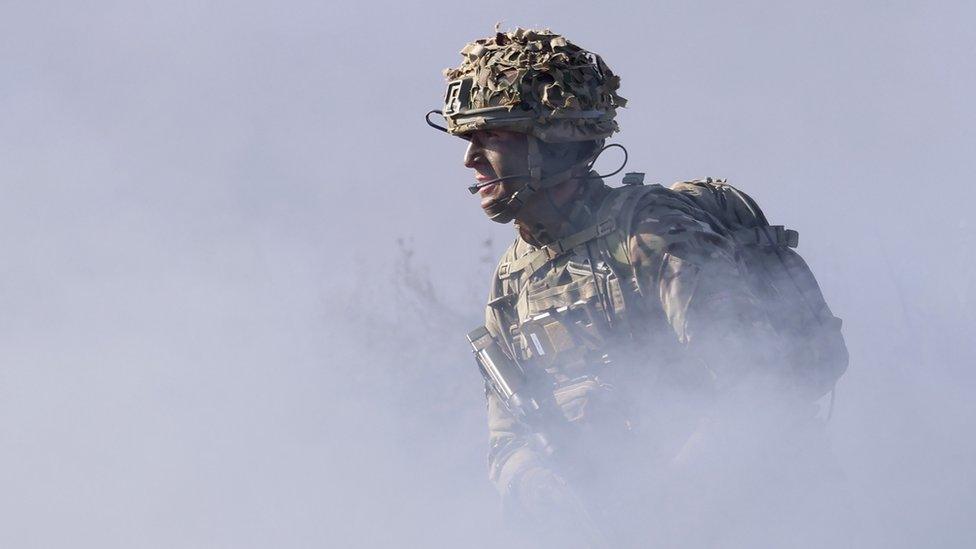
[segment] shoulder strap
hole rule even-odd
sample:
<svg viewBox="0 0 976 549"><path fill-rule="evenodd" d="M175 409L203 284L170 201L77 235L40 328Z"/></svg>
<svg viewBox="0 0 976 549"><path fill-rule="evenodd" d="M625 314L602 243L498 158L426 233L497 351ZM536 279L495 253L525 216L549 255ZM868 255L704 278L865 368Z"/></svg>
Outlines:
<svg viewBox="0 0 976 549"><path fill-rule="evenodd" d="M630 255L629 240L632 233L636 211L649 195L664 190L660 185L638 186L636 184L614 189L614 193L605 200L598 212L599 219L613 219L616 230L609 232L599 242L599 253L610 268L616 279L617 294L611 289L610 304L613 306L613 316L623 322L632 337L640 339L642 331L636 329L632 318L636 311L640 316L647 313L641 288L636 275L636 270Z"/></svg>
<svg viewBox="0 0 976 549"><path fill-rule="evenodd" d="M604 240L607 259L614 268L622 283L626 281L627 290L632 290L639 294L643 293L637 285L634 268L628 245L633 228L633 220L638 208L645 198L653 193L659 193L664 190L662 186L654 184L645 186L628 186L616 189L616 196L609 197L600 208L599 215L603 218L611 218L616 220L615 225L617 230L606 235Z"/></svg>
<svg viewBox="0 0 976 549"><path fill-rule="evenodd" d="M524 271L530 276L551 261L581 245L612 232L615 228L615 220L611 218L599 222L580 231L541 247L509 263L499 266L499 278L509 278L515 276Z"/></svg>
<svg viewBox="0 0 976 549"><path fill-rule="evenodd" d="M500 265L498 276L503 279L517 276L524 271L527 276L534 274L551 261L576 248L593 240L612 234L618 228L617 221L619 217L616 213L621 205L633 196L646 194L647 187L637 186L626 186L619 188L612 188L610 193L603 201L595 216L597 222L577 232L550 243L506 264Z"/></svg>
<svg viewBox="0 0 976 549"><path fill-rule="evenodd" d="M514 298L510 282L499 275L505 266L511 263L515 257L520 239L516 238L503 254L500 262L496 269L489 293L489 299L486 309L486 325L490 331L500 338L510 356L515 356L512 342L509 336L508 329L511 319L506 318Z"/></svg>

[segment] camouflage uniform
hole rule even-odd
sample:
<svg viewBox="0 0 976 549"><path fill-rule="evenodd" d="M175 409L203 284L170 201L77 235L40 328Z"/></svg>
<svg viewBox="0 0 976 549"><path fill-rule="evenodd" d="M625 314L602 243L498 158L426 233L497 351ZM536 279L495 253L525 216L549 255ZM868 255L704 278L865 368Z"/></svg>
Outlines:
<svg viewBox="0 0 976 549"><path fill-rule="evenodd" d="M596 177L583 180L561 239L533 246L519 236L503 255L495 272L485 324L511 355L529 368L544 369L553 382L555 401L578 435L574 450L580 468L572 479L584 496L618 501L616 489L651 475L678 455L701 419L701 403L762 387L803 403L825 394L846 366L846 349L825 369L816 339L795 337L775 323L743 264L741 241L687 192L679 192L659 186L611 188ZM613 113L626 102L616 94L619 81L600 58L550 32L518 30L469 44L462 52L465 63L445 73L450 81L444 114L452 135L495 126L529 134L531 178L527 194L544 190L553 179L542 173L532 141L560 142L604 139L618 130ZM547 470L548 462L531 444L531 429L514 418L492 393L488 391L489 476L505 498L519 503L527 479ZM844 345L829 310L824 303L813 314L826 322L833 351Z"/></svg>

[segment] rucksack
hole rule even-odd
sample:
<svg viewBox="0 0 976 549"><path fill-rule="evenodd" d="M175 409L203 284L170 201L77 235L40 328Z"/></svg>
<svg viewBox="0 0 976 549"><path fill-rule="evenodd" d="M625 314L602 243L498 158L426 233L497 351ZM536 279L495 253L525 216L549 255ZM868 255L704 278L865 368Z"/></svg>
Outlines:
<svg viewBox="0 0 976 549"><path fill-rule="evenodd" d="M804 378L803 384L819 396L833 389L833 385L847 368L849 356L841 332L842 319L835 317L826 302L817 280L804 260L795 250L799 242L798 232L780 225L770 225L764 213L753 198L723 180L707 179L679 182L670 186L670 190L693 203L706 216L713 229L733 242L746 279L768 316L772 326L786 343L792 356L787 358L797 367L796 374ZM627 201L640 202L641 191L629 191L635 195Z"/></svg>

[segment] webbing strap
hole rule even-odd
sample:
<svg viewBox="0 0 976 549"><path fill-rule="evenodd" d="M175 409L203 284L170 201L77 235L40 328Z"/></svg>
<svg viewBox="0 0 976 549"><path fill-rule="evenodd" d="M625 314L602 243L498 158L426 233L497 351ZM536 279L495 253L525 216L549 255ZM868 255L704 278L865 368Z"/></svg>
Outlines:
<svg viewBox="0 0 976 549"><path fill-rule="evenodd" d="M541 154L538 139L531 135L527 135L527 145L528 151L527 162L530 176L532 179L537 181L542 179L543 157L542 152Z"/></svg>
<svg viewBox="0 0 976 549"><path fill-rule="evenodd" d="M603 202L597 212L596 217L598 222L580 231L539 248L513 261L499 265L499 277L503 279L513 277L524 271L530 276L551 261L581 245L591 241L612 234L617 228L617 219L620 215L622 207L631 199L633 205L654 186L628 186L615 189Z"/></svg>
<svg viewBox="0 0 976 549"><path fill-rule="evenodd" d="M643 294L636 279L628 248L628 240L632 227L633 218L644 197L661 189L659 185L629 186L621 189L612 204L607 204L607 212L600 211L605 215L613 215L620 219L625 225L618 231L607 236L605 241L606 245L606 259L610 261L614 268L620 281L624 302L630 302L635 299L630 293Z"/></svg>
<svg viewBox="0 0 976 549"><path fill-rule="evenodd" d="M536 249L519 258L514 261L501 265L499 269L499 277L504 279L514 276L523 271L527 271L530 276L536 272L549 262L567 253L575 248L592 240L606 235L616 229L616 223L614 218L610 217L602 220L578 232Z"/></svg>

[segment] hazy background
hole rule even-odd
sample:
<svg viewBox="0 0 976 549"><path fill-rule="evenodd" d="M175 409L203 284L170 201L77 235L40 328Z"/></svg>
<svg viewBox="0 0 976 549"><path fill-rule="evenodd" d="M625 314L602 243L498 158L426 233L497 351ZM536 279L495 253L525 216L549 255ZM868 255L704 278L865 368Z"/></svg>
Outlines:
<svg viewBox="0 0 976 549"><path fill-rule="evenodd" d="M547 26L606 57L630 102L619 118L633 168L655 182L721 176L757 197L773 222L792 225L835 313L843 318L853 362L839 385L830 433L849 478L852 498L865 512L862 547L969 547L976 543L976 459L974 390L976 143L976 10L972 2L753 2L537 3L107 2L0 2L0 546L14 548L482 547L498 539L497 499L486 478L483 389L463 338L478 322L492 264L512 236L511 228L490 224L464 188L472 178L461 165L463 143L425 127L422 113L440 106L443 68L457 64L463 43L490 33L494 24Z"/></svg>

